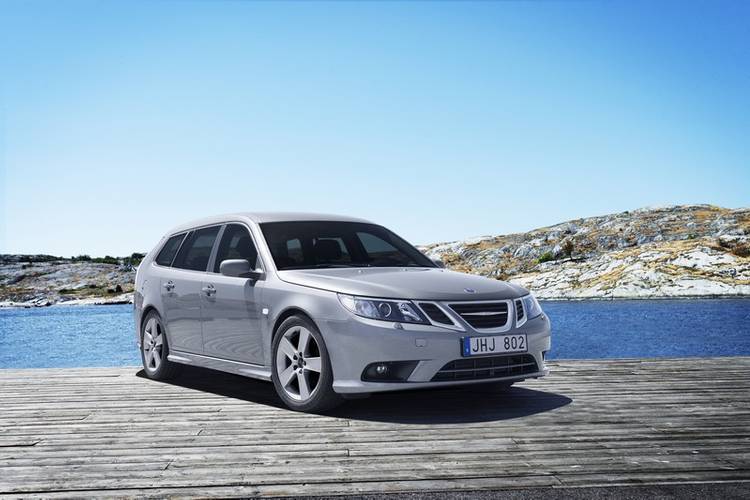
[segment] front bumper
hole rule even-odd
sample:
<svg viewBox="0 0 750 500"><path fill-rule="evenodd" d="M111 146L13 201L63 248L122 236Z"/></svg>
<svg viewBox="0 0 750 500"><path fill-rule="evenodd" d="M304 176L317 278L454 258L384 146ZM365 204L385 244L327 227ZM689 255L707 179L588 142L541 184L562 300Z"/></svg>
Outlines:
<svg viewBox="0 0 750 500"><path fill-rule="evenodd" d="M545 313L528 321L519 328L514 328L501 334L527 334L528 354L534 357L537 371L511 376L461 380L432 381L433 377L448 363L462 359L460 345L460 337L467 336L497 335L470 330L460 332L429 325L403 325L403 329L398 329L391 323L352 316L346 320L324 320L319 325L325 340L333 368L334 379L333 388L337 393L345 394L364 393L461 385L497 381L511 381L545 376L550 372L544 361L544 355L550 348L550 323ZM362 380L362 372L370 363L417 360L417 365L409 377L403 382L374 382Z"/></svg>

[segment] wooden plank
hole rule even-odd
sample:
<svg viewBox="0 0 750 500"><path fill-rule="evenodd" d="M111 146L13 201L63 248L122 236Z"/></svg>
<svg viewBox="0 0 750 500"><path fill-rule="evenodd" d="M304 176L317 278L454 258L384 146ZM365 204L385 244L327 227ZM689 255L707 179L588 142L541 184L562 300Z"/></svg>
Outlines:
<svg viewBox="0 0 750 500"><path fill-rule="evenodd" d="M549 378L524 382L505 395L479 386L381 395L351 402L329 415L305 415L283 409L269 384L203 370L188 370L184 377L172 383L153 382L138 375L138 367L22 370L0 370L0 495L57 497L168 496L336 495L341 494L528 487L577 487L607 484L658 484L675 482L750 481L750 357L557 361ZM143 402L142 393L159 404L156 408Z"/></svg>

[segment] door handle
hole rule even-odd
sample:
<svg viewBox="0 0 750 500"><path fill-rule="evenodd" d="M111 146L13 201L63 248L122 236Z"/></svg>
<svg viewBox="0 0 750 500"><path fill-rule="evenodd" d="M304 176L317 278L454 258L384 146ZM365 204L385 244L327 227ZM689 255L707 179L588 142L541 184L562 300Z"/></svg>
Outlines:
<svg viewBox="0 0 750 500"><path fill-rule="evenodd" d="M202 290L209 297L216 293L216 290L214 286L210 284L203 287Z"/></svg>
<svg viewBox="0 0 750 500"><path fill-rule="evenodd" d="M170 280L170 281L167 282L163 284L163 287L169 292L173 290L175 286L174 282Z"/></svg>

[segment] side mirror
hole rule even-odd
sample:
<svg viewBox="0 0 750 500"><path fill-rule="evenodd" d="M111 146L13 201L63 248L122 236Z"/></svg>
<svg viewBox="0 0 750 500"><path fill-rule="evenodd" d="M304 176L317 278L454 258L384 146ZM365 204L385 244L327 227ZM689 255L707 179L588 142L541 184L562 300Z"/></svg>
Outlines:
<svg viewBox="0 0 750 500"><path fill-rule="evenodd" d="M440 268L444 268L446 267L443 261L439 259L435 258L433 259L431 259L436 266Z"/></svg>
<svg viewBox="0 0 750 500"><path fill-rule="evenodd" d="M248 260L242 259L229 259L221 262L220 267L220 273L225 276L246 278L258 280L263 278L263 271L259 269L252 269L252 268Z"/></svg>

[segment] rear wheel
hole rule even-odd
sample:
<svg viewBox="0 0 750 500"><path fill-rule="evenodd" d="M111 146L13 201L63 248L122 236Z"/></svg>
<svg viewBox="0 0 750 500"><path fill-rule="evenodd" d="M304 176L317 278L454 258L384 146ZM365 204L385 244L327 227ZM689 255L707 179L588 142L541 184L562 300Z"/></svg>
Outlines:
<svg viewBox="0 0 750 500"><path fill-rule="evenodd" d="M297 411L318 412L332 408L341 403L342 399L332 388L333 378L332 368L326 347L321 334L313 323L305 317L295 315L285 320L278 329L273 341L273 364L272 377L275 388L279 396L289 408Z"/></svg>
<svg viewBox="0 0 750 500"><path fill-rule="evenodd" d="M148 378L159 380L165 380L176 376L179 372L180 366L168 360L169 348L166 332L159 314L155 311L150 311L143 320L141 331L141 353L144 370Z"/></svg>

